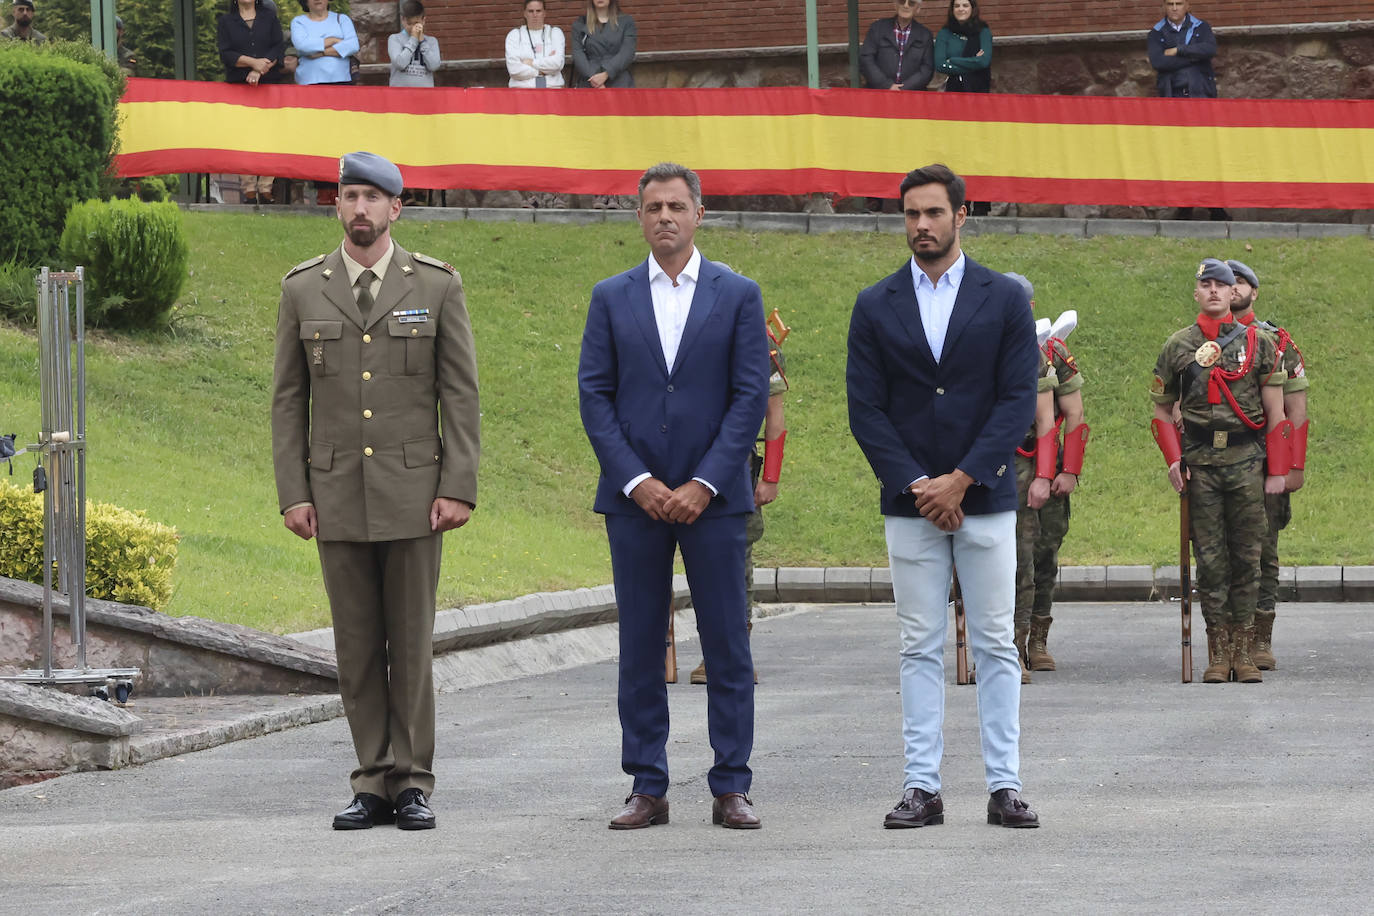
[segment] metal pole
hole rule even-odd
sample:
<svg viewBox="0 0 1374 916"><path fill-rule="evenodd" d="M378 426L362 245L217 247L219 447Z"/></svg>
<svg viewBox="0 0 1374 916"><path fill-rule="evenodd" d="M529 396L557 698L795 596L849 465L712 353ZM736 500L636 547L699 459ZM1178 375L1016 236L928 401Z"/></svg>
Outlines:
<svg viewBox="0 0 1374 916"><path fill-rule="evenodd" d="M819 89L818 33L816 0L806 0L806 30L807 52L807 71L808 87L812 89Z"/></svg>
<svg viewBox="0 0 1374 916"><path fill-rule="evenodd" d="M41 428L40 445L51 442L52 390L49 360L44 357L44 352L49 346L52 320L50 304L51 295L49 269L41 268L38 284L37 316L39 327ZM51 678L53 669L52 570L54 559L54 533L52 519L50 485L43 489L44 513L44 535L43 652L43 664L44 676ZM51 454L42 454L39 467L49 474L44 465L52 466ZM35 470L35 483L39 477L39 470Z"/></svg>
<svg viewBox="0 0 1374 916"><path fill-rule="evenodd" d="M860 88L859 54L860 46L858 8L858 0L848 0L847 6L848 18L849 59L850 88Z"/></svg>
<svg viewBox="0 0 1374 916"><path fill-rule="evenodd" d="M90 0L91 24L91 42L93 46L105 52L108 56L117 60L118 56L118 44L113 0Z"/></svg>

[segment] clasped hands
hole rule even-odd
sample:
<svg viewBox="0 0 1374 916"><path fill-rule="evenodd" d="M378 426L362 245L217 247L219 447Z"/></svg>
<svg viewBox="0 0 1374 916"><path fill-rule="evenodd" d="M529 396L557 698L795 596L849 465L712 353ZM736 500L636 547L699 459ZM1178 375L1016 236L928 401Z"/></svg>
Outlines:
<svg viewBox="0 0 1374 916"><path fill-rule="evenodd" d="M631 491L631 498L655 521L686 524L694 523L714 497L709 488L695 480L690 480L675 489L671 489L659 479L649 476Z"/></svg>
<svg viewBox="0 0 1374 916"><path fill-rule="evenodd" d="M954 532L961 526L964 516L961 507L963 497L967 489L973 482L972 477L957 469L950 473L933 478L925 478L911 485L908 490L914 497L917 510L942 531Z"/></svg>

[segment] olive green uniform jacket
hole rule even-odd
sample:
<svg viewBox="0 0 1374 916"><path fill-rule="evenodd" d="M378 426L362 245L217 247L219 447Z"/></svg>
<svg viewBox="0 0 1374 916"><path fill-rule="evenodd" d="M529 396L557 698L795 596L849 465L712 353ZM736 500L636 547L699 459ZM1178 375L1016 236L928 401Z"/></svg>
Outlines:
<svg viewBox="0 0 1374 916"><path fill-rule="evenodd" d="M385 541L430 536L429 512L436 496L475 504L479 446L479 412L475 349L460 278L450 265L396 247L369 316L360 316L339 249L298 266L283 279L276 340L272 420L274 470L281 511L306 501L315 504L320 540Z"/></svg>

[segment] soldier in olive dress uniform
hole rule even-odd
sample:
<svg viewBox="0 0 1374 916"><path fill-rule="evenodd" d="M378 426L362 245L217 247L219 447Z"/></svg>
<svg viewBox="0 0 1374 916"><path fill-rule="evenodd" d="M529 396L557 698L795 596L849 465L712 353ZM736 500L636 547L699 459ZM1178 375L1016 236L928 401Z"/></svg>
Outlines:
<svg viewBox="0 0 1374 916"><path fill-rule="evenodd" d="M1168 467L1169 481L1177 493L1187 492L1190 504L1191 536L1197 564L1197 586L1207 631L1209 663L1202 680L1207 683L1225 682L1233 672L1237 681L1255 684L1263 679L1253 660L1260 552L1269 530L1264 508L1265 495L1282 493L1291 460L1292 425L1283 414L1284 373L1272 334L1234 320L1230 309L1236 276L1223 260L1204 259L1197 271L1194 297L1203 308L1195 323L1169 337L1158 360L1150 392L1154 407L1153 433ZM1176 405L1181 416L1182 433L1173 418Z"/></svg>
<svg viewBox="0 0 1374 916"><path fill-rule="evenodd" d="M1289 493L1303 487L1309 423L1307 412L1307 391L1309 384L1304 358L1286 330L1272 323L1256 319L1253 306L1258 297L1259 279L1251 268L1238 260L1227 260L1237 280L1232 307L1233 317L1244 325L1253 323L1275 335L1286 375L1283 388L1285 417L1294 425L1291 452L1291 468L1288 472L1286 492L1276 495L1266 495L1265 504L1270 530L1261 550L1259 595L1257 604L1254 661L1262 671L1278 667L1272 649L1272 635L1276 614L1279 575L1278 534L1291 521L1292 515Z"/></svg>
<svg viewBox="0 0 1374 916"><path fill-rule="evenodd" d="M340 689L359 764L351 776L354 801L332 821L335 829L357 829L394 821L401 829L427 829L436 824L427 800L433 789L434 721L432 638L443 531L463 526L475 505L479 442L478 390L474 346L460 278L449 264L402 249L391 240L390 225L400 216L403 181L397 166L371 153L352 153L341 158L337 212L346 234L341 247L297 266L283 279L276 337L272 418L274 469L285 526L304 539L316 538L333 621Z"/></svg>

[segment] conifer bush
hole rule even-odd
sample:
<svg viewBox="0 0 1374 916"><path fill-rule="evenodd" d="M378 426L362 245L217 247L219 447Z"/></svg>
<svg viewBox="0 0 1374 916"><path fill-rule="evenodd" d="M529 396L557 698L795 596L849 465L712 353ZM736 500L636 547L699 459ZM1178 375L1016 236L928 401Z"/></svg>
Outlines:
<svg viewBox="0 0 1374 916"><path fill-rule="evenodd" d="M173 202L147 203L134 199L102 201L86 201L70 209L61 241L61 255L65 264L85 266L87 287L86 307L88 324L124 327L154 327L164 322L187 280L189 246L179 209Z"/></svg>

